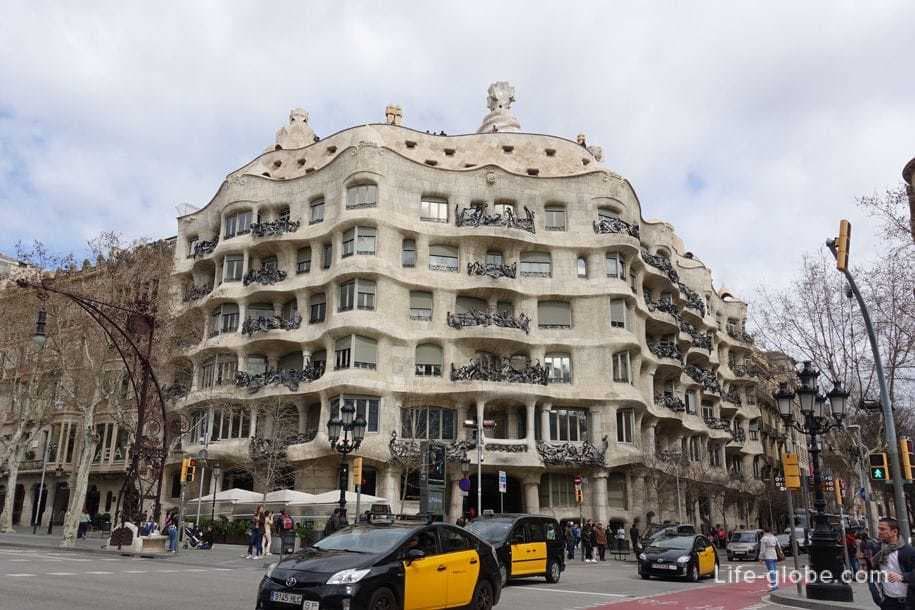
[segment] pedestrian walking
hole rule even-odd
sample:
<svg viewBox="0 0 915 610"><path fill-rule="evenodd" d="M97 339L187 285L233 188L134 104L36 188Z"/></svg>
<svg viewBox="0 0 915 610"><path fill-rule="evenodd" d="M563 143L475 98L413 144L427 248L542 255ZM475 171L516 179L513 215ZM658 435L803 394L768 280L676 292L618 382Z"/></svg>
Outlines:
<svg viewBox="0 0 915 610"><path fill-rule="evenodd" d="M594 541L593 524L589 519L582 529L581 534L582 555L584 562L589 563L593 562L593 549Z"/></svg>
<svg viewBox="0 0 915 610"><path fill-rule="evenodd" d="M906 583L904 579L915 570L915 549L900 538L898 521L893 518L885 517L880 519L878 526L878 537L881 544L879 550L872 555L870 562L870 570L880 570L879 578L869 578L869 587L875 602L883 610L902 610L915 607L915 588Z"/></svg>
<svg viewBox="0 0 915 610"><path fill-rule="evenodd" d="M622 523L620 525L617 529L614 536L616 548L617 552L623 552L625 549L626 533Z"/></svg>
<svg viewBox="0 0 915 610"><path fill-rule="evenodd" d="M607 532L599 521L594 527L594 541L597 548L598 559L602 562L605 561L605 554L608 542Z"/></svg>
<svg viewBox="0 0 915 610"><path fill-rule="evenodd" d="M629 531L629 533L632 549L636 557L641 553L641 533L639 529L640 519L641 518L637 517L633 521L633 523Z"/></svg>
<svg viewBox="0 0 915 610"><path fill-rule="evenodd" d="M766 566L770 591L774 591L778 589L777 576L777 562L779 558L778 550L779 546L778 540L772 533L770 528L766 527L759 544L759 556Z"/></svg>
<svg viewBox="0 0 915 610"><path fill-rule="evenodd" d="M263 543L263 556L271 556L272 533L273 523L273 514L269 511L264 512L264 523L263 530L264 534Z"/></svg>
<svg viewBox="0 0 915 610"><path fill-rule="evenodd" d="M576 540L574 530L574 523L566 523L563 533L567 556L568 559L574 559L575 554Z"/></svg>
<svg viewBox="0 0 915 610"><path fill-rule="evenodd" d="M844 542L847 550L849 564L849 568L853 575L857 573L859 569L858 559L859 547L859 541L856 533L847 530Z"/></svg>
<svg viewBox="0 0 915 610"><path fill-rule="evenodd" d="M250 531L248 549L246 559L256 559L260 558L262 550L262 532L263 516L264 510L263 505L259 505L254 515Z"/></svg>
<svg viewBox="0 0 915 610"><path fill-rule="evenodd" d="M720 524L715 527L717 527L717 544L720 549L725 549L727 545L727 532Z"/></svg>
<svg viewBox="0 0 915 610"><path fill-rule="evenodd" d="M178 536L178 521L176 513L172 512L167 514L162 529L168 537L168 546L167 551L174 554L177 550Z"/></svg>

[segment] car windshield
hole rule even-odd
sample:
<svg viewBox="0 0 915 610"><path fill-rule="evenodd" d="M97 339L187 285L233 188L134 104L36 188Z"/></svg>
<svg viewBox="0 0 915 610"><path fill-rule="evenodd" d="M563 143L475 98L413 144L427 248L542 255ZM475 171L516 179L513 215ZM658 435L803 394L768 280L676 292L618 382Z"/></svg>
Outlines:
<svg viewBox="0 0 915 610"><path fill-rule="evenodd" d="M652 545L653 546L663 549L691 550L693 546L694 538L692 537L678 536L656 540Z"/></svg>
<svg viewBox="0 0 915 610"><path fill-rule="evenodd" d="M495 543L500 543L504 541L513 524L509 521L478 520L469 524L466 529L488 542Z"/></svg>
<svg viewBox="0 0 915 610"><path fill-rule="evenodd" d="M752 532L738 532L733 535L731 540L732 542L747 543L752 543L756 542L756 534Z"/></svg>
<svg viewBox="0 0 915 610"><path fill-rule="evenodd" d="M317 542L314 547L323 550L333 550L375 554L393 550L414 530L395 528L359 528L339 531Z"/></svg>

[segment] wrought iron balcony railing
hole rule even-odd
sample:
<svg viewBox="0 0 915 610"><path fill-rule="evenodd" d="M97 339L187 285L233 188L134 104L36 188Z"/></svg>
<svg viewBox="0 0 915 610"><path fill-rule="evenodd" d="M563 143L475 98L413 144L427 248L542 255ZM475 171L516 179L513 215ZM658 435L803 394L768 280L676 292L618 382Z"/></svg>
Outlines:
<svg viewBox="0 0 915 610"><path fill-rule="evenodd" d="M704 299L696 292L691 289L682 282L678 282L678 286L686 301L686 307L697 311L704 319L706 311L706 305Z"/></svg>
<svg viewBox="0 0 915 610"><path fill-rule="evenodd" d="M718 418L704 418L706 425L710 428L716 430L722 430L731 431L731 425L728 421Z"/></svg>
<svg viewBox="0 0 915 610"><path fill-rule="evenodd" d="M726 328L726 333L731 337L739 341L753 345L755 342L755 338L751 334L747 333L744 329L736 327L732 325L728 325Z"/></svg>
<svg viewBox="0 0 915 610"><path fill-rule="evenodd" d="M673 302L664 300L658 301L653 301L651 300L649 291L645 291L644 297L647 307L650 312L658 311L669 314L679 321L682 318L678 307Z"/></svg>
<svg viewBox="0 0 915 610"><path fill-rule="evenodd" d="M206 296L212 292L213 286L211 285L205 285L201 286L193 286L185 290L182 300L185 303L197 300Z"/></svg>
<svg viewBox="0 0 915 610"><path fill-rule="evenodd" d="M673 269L671 261L665 257L657 255L652 255L642 250L642 257L645 262L661 271L674 283L679 285L679 276L677 271Z"/></svg>
<svg viewBox="0 0 915 610"><path fill-rule="evenodd" d="M254 375L241 371L236 372L234 382L237 387L246 387L250 393L254 393L269 385L284 385L291 391L297 390L300 383L309 383L321 377L324 371L323 364L309 364L300 370L294 369L270 370Z"/></svg>
<svg viewBox="0 0 915 610"><path fill-rule="evenodd" d="M715 373L709 370L693 365L685 365L684 372L691 378L702 385L704 391L721 395L721 388L720 383Z"/></svg>
<svg viewBox="0 0 915 610"><path fill-rule="evenodd" d="M409 313L409 319L416 321L432 321L433 310L428 308L410 308Z"/></svg>
<svg viewBox="0 0 915 610"><path fill-rule="evenodd" d="M450 327L457 329L476 326L494 326L521 330L528 334L530 326L530 318L523 313L515 317L506 312L499 312L476 310L463 313L447 312L447 322Z"/></svg>
<svg viewBox="0 0 915 610"><path fill-rule="evenodd" d="M705 350L710 353L712 349L712 340L711 335L699 333L695 327L690 323L681 319L680 322L680 330L690 336L694 347Z"/></svg>
<svg viewBox="0 0 915 610"><path fill-rule="evenodd" d="M263 267L257 270L251 269L243 278L243 284L247 286L253 283L257 283L263 285L269 285L274 284L286 279L287 275L285 271L272 267Z"/></svg>
<svg viewBox="0 0 915 610"><path fill-rule="evenodd" d="M553 443L541 441L537 441L537 450L544 465L593 466L604 466L606 462L606 452L609 445L607 436L604 436L599 447L588 441L577 443L566 442L558 443Z"/></svg>
<svg viewBox="0 0 915 610"><path fill-rule="evenodd" d="M742 405L741 398L739 392L736 388L729 388L727 392L723 395L723 399L739 406Z"/></svg>
<svg viewBox="0 0 915 610"><path fill-rule="evenodd" d="M191 255L194 258L207 255L213 252L218 243L218 236L212 240L201 240L194 243Z"/></svg>
<svg viewBox="0 0 915 610"><path fill-rule="evenodd" d="M618 218L608 217L600 217L599 219L592 222L593 229L596 234L627 234L635 238L640 238L640 229L638 225L631 224Z"/></svg>
<svg viewBox="0 0 915 610"><path fill-rule="evenodd" d="M297 231L301 224L301 221L292 221L287 218L282 218L269 222L255 222L250 225L250 230L253 236L257 237L272 236L277 236L286 233L291 233Z"/></svg>
<svg viewBox="0 0 915 610"><path fill-rule="evenodd" d="M293 330L301 327L302 318L297 311L289 320L277 315L268 317L260 316L256 318L249 318L244 321L242 327L242 333L249 336L261 332L266 332L279 329L286 330Z"/></svg>
<svg viewBox="0 0 915 610"><path fill-rule="evenodd" d="M659 407L671 409L672 411L679 412L686 412L686 404L680 397L670 393L665 392L664 394L655 397L655 404Z"/></svg>
<svg viewBox="0 0 915 610"><path fill-rule="evenodd" d="M745 363L739 363L730 365L731 370L736 376L741 377L749 377L755 375L755 371L753 367Z"/></svg>
<svg viewBox="0 0 915 610"><path fill-rule="evenodd" d="M474 261L467 264L467 271L468 275L485 276L495 279L502 278L507 278L512 279L516 278L517 270L517 263L507 264L482 263Z"/></svg>
<svg viewBox="0 0 915 610"><path fill-rule="evenodd" d="M648 345L650 351L656 356L660 358L669 358L682 362L683 357L677 345L674 343L666 341L658 341Z"/></svg>
<svg viewBox="0 0 915 610"><path fill-rule="evenodd" d="M502 213L486 214L487 204L482 203L463 208L455 205L455 226L462 227L498 226L507 228L520 229L535 234L534 212L525 206L525 217L519 217L509 207Z"/></svg>
<svg viewBox="0 0 915 610"><path fill-rule="evenodd" d="M186 397L190 391L189 385L176 382L176 383L163 386L162 391L163 398L167 400L177 400Z"/></svg>
<svg viewBox="0 0 915 610"><path fill-rule="evenodd" d="M525 366L519 367L513 364L511 358L503 357L500 363L479 359L474 359L466 365L456 368L452 362L450 378L452 382L471 381L488 381L510 383L522 383L544 385L549 384L549 371L538 361L533 363L527 362Z"/></svg>

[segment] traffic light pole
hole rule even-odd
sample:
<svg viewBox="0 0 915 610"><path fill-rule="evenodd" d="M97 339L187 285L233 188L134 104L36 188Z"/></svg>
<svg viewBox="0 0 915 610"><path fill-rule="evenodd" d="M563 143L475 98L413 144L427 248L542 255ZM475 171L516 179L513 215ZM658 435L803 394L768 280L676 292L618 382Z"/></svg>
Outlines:
<svg viewBox="0 0 915 610"><path fill-rule="evenodd" d="M896 509L896 517L900 526L903 543L909 543L911 539L911 533L904 489L905 480L902 473L892 403L889 395L878 345L872 322L867 307L854 279L845 264L841 270L845 277L862 313L872 352L874 364L879 384L889 462L894 492L894 502ZM830 239L825 243L839 262L836 240Z"/></svg>
<svg viewBox="0 0 915 610"><path fill-rule="evenodd" d="M179 524L184 524L185 502L185 492L186 484L182 476L180 483L180 492L179 515L178 520ZM184 528L179 526L178 533L178 541L184 541ZM175 552L177 552L181 545L180 544L176 546Z"/></svg>

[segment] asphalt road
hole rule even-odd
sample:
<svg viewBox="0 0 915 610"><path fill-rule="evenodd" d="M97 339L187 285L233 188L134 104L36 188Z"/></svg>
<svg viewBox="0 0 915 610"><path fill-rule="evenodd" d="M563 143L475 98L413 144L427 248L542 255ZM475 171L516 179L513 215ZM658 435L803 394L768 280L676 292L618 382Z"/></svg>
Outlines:
<svg viewBox="0 0 915 610"><path fill-rule="evenodd" d="M132 558L75 552L3 547L0 551L0 610L159 610L163 608L193 608L197 610L251 609L257 584L262 576L265 563L232 557L212 564L182 563L178 560ZM614 610L643 609L648 605L659 605L672 610L683 609L737 610L765 607L766 584L763 580L734 584L718 583L710 579L694 584L676 581L642 580L636 575L634 563L609 560L605 563L585 564L574 560L556 584L546 584L542 578L517 581L505 589L498 610L574 610L610 608ZM760 564L744 563L743 568L761 574ZM726 574L731 564L726 563L721 566Z"/></svg>

